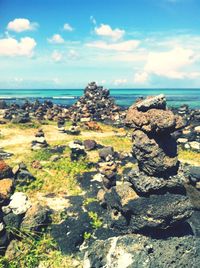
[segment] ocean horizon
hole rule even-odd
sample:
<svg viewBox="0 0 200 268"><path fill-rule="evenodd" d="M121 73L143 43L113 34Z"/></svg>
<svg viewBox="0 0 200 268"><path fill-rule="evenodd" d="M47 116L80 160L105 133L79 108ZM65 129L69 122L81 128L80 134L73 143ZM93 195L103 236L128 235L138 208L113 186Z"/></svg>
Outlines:
<svg viewBox="0 0 200 268"><path fill-rule="evenodd" d="M186 104L191 108L200 108L200 88L153 88L126 88L116 89L112 88L114 89L110 89L110 96L114 98L117 104L121 106L126 107L130 106L137 98L141 97L145 97L151 95L165 94L167 100L168 106L173 107L177 107ZM13 103L15 102L20 104L27 100L30 101L34 101L37 99L41 102L46 100L50 100L57 104L69 106L73 104L77 99L83 95L84 89L0 89L0 100L4 100L9 103Z"/></svg>

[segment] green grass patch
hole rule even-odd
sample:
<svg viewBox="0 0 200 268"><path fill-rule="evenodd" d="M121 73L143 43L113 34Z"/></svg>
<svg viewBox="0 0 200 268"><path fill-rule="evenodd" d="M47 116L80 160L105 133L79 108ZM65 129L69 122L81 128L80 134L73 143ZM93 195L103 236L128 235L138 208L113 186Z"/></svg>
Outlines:
<svg viewBox="0 0 200 268"><path fill-rule="evenodd" d="M195 164L196 165L200 165L200 153L189 150L184 150L179 148L178 155L179 159L182 161L190 163L191 162Z"/></svg>
<svg viewBox="0 0 200 268"><path fill-rule="evenodd" d="M62 254L53 238L47 233L40 236L35 237L34 235L23 233L21 233L23 239L19 241L15 241L14 245L14 249L15 253L13 257L9 257L9 259L5 257L0 258L0 268L34 268L38 267L41 262L44 265L41 267L58 268L56 267L66 268L70 268L74 267L73 262L71 257L62 255Z"/></svg>

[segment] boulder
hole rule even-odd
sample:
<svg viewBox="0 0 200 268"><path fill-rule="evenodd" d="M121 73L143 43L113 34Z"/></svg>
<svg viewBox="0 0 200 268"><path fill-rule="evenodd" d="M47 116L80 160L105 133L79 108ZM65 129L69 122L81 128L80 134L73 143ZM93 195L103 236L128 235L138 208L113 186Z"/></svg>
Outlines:
<svg viewBox="0 0 200 268"><path fill-rule="evenodd" d="M110 227L118 229L120 233L134 233L132 232L148 233L152 232L156 229L157 230L164 230L171 227L181 223L188 219L192 213L192 207L188 198L184 195L176 194L166 193L162 195L151 195L148 197L139 197L135 191L129 186L125 184L114 187L112 187L110 191L105 194L105 201L107 205L110 210L115 210L114 214L111 213L110 223ZM124 216L124 224L122 225L121 221ZM120 217L120 223L119 220L119 215Z"/></svg>
<svg viewBox="0 0 200 268"><path fill-rule="evenodd" d="M174 115L172 111L168 110L151 109L145 112L138 111L137 107L134 106L130 107L127 113L126 122L127 125L137 129L139 129L148 133L171 133L183 128L185 124L181 117L179 116Z"/></svg>
<svg viewBox="0 0 200 268"><path fill-rule="evenodd" d="M199 243L199 238L190 235L178 237L172 237L162 240L156 240L149 237L134 234L122 236L114 237L104 240L98 240L86 251L84 259L83 268L98 268L102 267L111 268L162 268L166 267L175 268L179 267L184 268L192 267L196 268L200 266Z"/></svg>
<svg viewBox="0 0 200 268"><path fill-rule="evenodd" d="M42 228L47 226L50 222L50 216L51 212L49 208L45 206L45 207L38 204L33 204L27 211L21 225L21 228L30 231L41 231Z"/></svg>
<svg viewBox="0 0 200 268"><path fill-rule="evenodd" d="M150 137L144 132L140 130L135 130L133 133L133 154L137 159L140 170L151 176L166 177L176 174L178 169L177 148L176 142L170 135L166 135L159 137Z"/></svg>
<svg viewBox="0 0 200 268"><path fill-rule="evenodd" d="M143 196L147 196L153 194L163 194L167 192L178 194L183 194L185 196L186 192L185 188L182 183L183 178L179 178L179 176L173 176L165 179L152 176L149 176L144 173L140 172L137 170L131 170L125 177L126 180L130 182L133 188L139 195Z"/></svg>
<svg viewBox="0 0 200 268"><path fill-rule="evenodd" d="M159 94L161 95L154 96L150 96L143 100L143 99L140 100L136 102L135 106L136 106L138 110L144 112L150 109L161 109L165 110L166 108L166 99L164 94Z"/></svg>

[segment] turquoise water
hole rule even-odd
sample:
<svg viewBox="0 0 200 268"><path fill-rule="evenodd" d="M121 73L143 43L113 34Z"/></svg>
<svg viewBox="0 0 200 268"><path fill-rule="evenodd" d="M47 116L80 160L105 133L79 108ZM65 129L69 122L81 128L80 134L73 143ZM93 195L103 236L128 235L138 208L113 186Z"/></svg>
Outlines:
<svg viewBox="0 0 200 268"><path fill-rule="evenodd" d="M168 105L177 107L183 104L188 104L192 108L200 108L200 89L110 89L110 95L115 98L118 105L125 106L130 106L137 98L142 96L144 97L150 95L165 94L167 98ZM83 89L33 89L35 90L21 89L12 90L6 89L0 89L0 99L4 99L8 102L15 102L22 103L26 99L33 101L36 99L43 101L47 99L52 101L57 104L67 105L71 105L75 102L77 98L83 95Z"/></svg>

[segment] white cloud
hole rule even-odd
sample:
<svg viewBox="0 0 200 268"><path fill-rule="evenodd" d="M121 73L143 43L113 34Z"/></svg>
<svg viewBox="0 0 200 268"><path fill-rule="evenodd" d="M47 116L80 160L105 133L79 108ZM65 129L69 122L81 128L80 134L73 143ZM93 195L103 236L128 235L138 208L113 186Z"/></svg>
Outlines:
<svg viewBox="0 0 200 268"><path fill-rule="evenodd" d="M123 85L127 83L127 79L123 78L122 79L118 79L114 80L113 84L117 86Z"/></svg>
<svg viewBox="0 0 200 268"><path fill-rule="evenodd" d="M68 55L69 58L75 60L73 59L78 59L79 57L79 56L78 52L73 49L70 49Z"/></svg>
<svg viewBox="0 0 200 268"><path fill-rule="evenodd" d="M101 24L100 27L95 27L95 33L100 36L105 37L111 38L112 40L116 41L120 39L124 36L125 32L126 31L116 28L117 29L112 29L109 25L103 24Z"/></svg>
<svg viewBox="0 0 200 268"><path fill-rule="evenodd" d="M182 68L192 64L194 61L194 54L192 50L190 49L185 49L181 47L177 47L173 49L168 51L162 52L150 52L146 63L144 69L145 72L169 78L176 79L180 79L184 78L185 74L182 70Z"/></svg>
<svg viewBox="0 0 200 268"><path fill-rule="evenodd" d="M18 18L14 19L15 20L9 22L7 26L7 30L18 32L19 32L34 30L37 28L38 24L33 22L31 22L27 19L21 18Z"/></svg>
<svg viewBox="0 0 200 268"><path fill-rule="evenodd" d="M51 56L52 60L56 62L60 62L61 61L63 56L62 57L62 53L61 53L56 50L54 51L53 52Z"/></svg>
<svg viewBox="0 0 200 268"><path fill-rule="evenodd" d="M20 77L15 77L14 80L15 82L20 83L24 81L24 79Z"/></svg>
<svg viewBox="0 0 200 268"><path fill-rule="evenodd" d="M52 79L53 83L55 83L57 85L61 83L60 79L56 77Z"/></svg>
<svg viewBox="0 0 200 268"><path fill-rule="evenodd" d="M63 27L63 30L68 31L70 32L74 30L72 26L68 23L65 23Z"/></svg>
<svg viewBox="0 0 200 268"><path fill-rule="evenodd" d="M140 41L138 40L130 40L126 41L112 44L102 41L97 41L85 44L87 45L85 46L96 48L107 50L120 51L124 51L129 52L127 51L132 51L138 47L140 43Z"/></svg>
<svg viewBox="0 0 200 268"><path fill-rule="evenodd" d="M33 38L27 37L23 37L25 38L21 38L20 41L17 40L13 38L8 38L0 39L0 56L28 56L28 57L32 56L33 52L34 49L37 43L36 42Z"/></svg>
<svg viewBox="0 0 200 268"><path fill-rule="evenodd" d="M61 35L59 34L54 34L50 39L49 37L48 41L53 44L61 44L65 42Z"/></svg>
<svg viewBox="0 0 200 268"><path fill-rule="evenodd" d="M134 77L134 83L140 84L144 84L144 83L148 82L149 78L149 74L146 72L139 72L135 74Z"/></svg>

